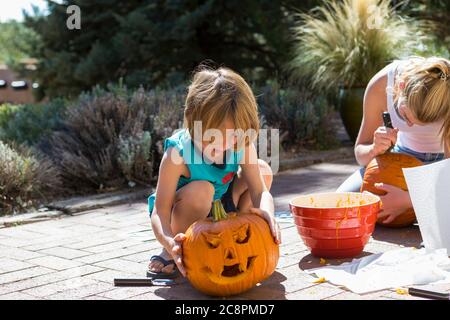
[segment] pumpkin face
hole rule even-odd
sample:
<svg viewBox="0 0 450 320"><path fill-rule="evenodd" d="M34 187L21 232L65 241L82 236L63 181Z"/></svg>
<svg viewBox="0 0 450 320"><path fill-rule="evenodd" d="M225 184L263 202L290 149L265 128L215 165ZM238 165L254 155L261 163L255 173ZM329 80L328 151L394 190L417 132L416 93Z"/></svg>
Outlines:
<svg viewBox="0 0 450 320"><path fill-rule="evenodd" d="M215 296L228 296L243 292L251 288L268 277L274 272L279 256L279 248L273 239L266 221L258 215L249 213L238 214L231 214L218 222L211 218L196 222L186 231L186 239L183 243L183 262L187 272L187 277L193 286L204 293Z"/></svg>
<svg viewBox="0 0 450 320"><path fill-rule="evenodd" d="M421 161L412 156L399 153L385 153L374 158L368 165L365 172L361 189L361 191L367 191L379 195L384 195L387 193L374 187L374 183L383 183L395 186L407 191L407 186L402 169L419 166L423 164ZM377 223L390 227L402 227L410 225L416 220L415 214L413 209L408 209L400 215L393 221L389 224L385 224L380 221Z"/></svg>

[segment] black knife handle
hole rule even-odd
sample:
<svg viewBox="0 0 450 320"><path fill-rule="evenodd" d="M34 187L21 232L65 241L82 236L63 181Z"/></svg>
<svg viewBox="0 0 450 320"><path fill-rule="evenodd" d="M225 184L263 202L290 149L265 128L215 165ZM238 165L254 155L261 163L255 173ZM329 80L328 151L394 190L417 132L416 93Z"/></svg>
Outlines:
<svg viewBox="0 0 450 320"><path fill-rule="evenodd" d="M387 128L393 129L393 127L391 119L389 112L383 112L383 118L384 126ZM385 152L387 153L391 151L393 149L394 145L393 145Z"/></svg>
<svg viewBox="0 0 450 320"><path fill-rule="evenodd" d="M416 296L430 299L441 300L450 300L450 293L448 292L442 291L423 288L411 287L413 288L409 288L408 293L413 296Z"/></svg>
<svg viewBox="0 0 450 320"><path fill-rule="evenodd" d="M389 112L383 112L383 119L384 125L385 127L393 129L393 127L391 119Z"/></svg>

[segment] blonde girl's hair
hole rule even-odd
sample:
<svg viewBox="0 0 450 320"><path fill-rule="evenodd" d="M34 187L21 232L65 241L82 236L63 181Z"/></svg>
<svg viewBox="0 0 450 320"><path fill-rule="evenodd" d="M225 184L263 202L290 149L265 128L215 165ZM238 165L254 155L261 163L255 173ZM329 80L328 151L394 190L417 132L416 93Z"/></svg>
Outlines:
<svg viewBox="0 0 450 320"><path fill-rule="evenodd" d="M444 121L441 130L442 138L442 142L450 147L450 61L444 58L434 57L425 58L421 57L411 57L406 66L402 71L394 88L395 95L397 100L403 96L406 100L407 106L412 112L416 119L423 123L430 123L440 121ZM404 84L400 87L401 81Z"/></svg>
<svg viewBox="0 0 450 320"><path fill-rule="evenodd" d="M205 66L200 66L194 74L191 84L188 88L188 92L185 103L184 118L184 125L189 131L192 137L194 137L194 121L202 121L202 130L222 128L225 120L230 119L233 121L235 129L241 129L243 133L252 132L254 134L241 134L237 136L236 150L248 145L255 140L258 133L260 124L259 121L258 109L255 97L250 87L244 79L239 74L228 68L222 67L215 69Z"/></svg>

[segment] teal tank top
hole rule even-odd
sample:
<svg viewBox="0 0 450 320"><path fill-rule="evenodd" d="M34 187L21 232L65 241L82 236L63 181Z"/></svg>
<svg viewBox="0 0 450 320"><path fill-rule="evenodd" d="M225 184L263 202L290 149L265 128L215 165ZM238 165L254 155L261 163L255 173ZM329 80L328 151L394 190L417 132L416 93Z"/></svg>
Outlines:
<svg viewBox="0 0 450 320"><path fill-rule="evenodd" d="M214 200L220 199L227 190L235 175L238 170L240 162L243 156L244 148L238 151L230 150L226 153L226 158L223 165L216 165L207 160L205 160L200 150L194 147L193 142L187 129L182 129L165 140L164 145L164 152L171 147L177 149L184 162L188 168L190 173L190 178L181 176L177 185L177 190L184 186L192 181L203 180L208 181L215 187ZM156 193L152 193L148 198L148 209L151 216L156 198Z"/></svg>

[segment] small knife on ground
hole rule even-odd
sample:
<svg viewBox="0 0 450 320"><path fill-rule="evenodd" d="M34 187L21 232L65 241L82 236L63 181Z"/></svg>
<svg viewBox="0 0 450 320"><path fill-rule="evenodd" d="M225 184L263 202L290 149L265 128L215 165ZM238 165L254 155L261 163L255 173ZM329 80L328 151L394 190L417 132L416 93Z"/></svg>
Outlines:
<svg viewBox="0 0 450 320"><path fill-rule="evenodd" d="M119 287L137 287L158 286L170 286L176 284L175 280L169 279L162 279L140 278L115 278L114 281L114 286Z"/></svg>

